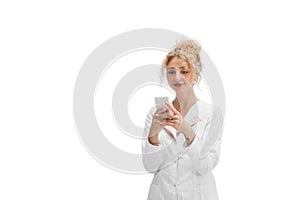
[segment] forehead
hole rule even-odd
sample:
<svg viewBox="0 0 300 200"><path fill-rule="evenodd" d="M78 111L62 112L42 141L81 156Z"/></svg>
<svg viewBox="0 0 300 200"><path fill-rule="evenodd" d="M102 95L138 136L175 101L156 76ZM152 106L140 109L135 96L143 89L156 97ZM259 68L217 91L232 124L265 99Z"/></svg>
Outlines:
<svg viewBox="0 0 300 200"><path fill-rule="evenodd" d="M190 68L190 66L189 66L187 61L177 56L176 56L172 58L169 62L167 66L167 68Z"/></svg>

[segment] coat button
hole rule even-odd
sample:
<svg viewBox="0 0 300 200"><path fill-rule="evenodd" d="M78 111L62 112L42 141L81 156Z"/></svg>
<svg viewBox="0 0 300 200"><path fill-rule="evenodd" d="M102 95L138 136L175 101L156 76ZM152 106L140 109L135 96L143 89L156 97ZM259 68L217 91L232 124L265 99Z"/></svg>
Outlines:
<svg viewBox="0 0 300 200"><path fill-rule="evenodd" d="M176 187L176 184L172 185L175 187Z"/></svg>

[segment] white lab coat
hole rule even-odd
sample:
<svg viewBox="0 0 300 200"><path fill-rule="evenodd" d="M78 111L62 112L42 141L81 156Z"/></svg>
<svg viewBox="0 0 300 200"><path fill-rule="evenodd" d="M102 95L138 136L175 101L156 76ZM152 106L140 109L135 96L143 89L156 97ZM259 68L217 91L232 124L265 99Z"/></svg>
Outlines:
<svg viewBox="0 0 300 200"><path fill-rule="evenodd" d="M221 110L217 107L199 100L192 106L184 118L191 126L195 132L196 136L191 145L186 146L184 134L176 132L172 127L166 126L160 132L158 136L159 142L159 146L155 146L149 143L147 138L151 124L153 114L155 110L152 110L148 113L145 124L144 133L145 139L142 144L143 162L145 168L149 173L154 173L154 177L152 181L148 195L148 200L217 200L218 198L214 177L211 172L213 168L217 165L219 159L223 121L223 116Z"/></svg>

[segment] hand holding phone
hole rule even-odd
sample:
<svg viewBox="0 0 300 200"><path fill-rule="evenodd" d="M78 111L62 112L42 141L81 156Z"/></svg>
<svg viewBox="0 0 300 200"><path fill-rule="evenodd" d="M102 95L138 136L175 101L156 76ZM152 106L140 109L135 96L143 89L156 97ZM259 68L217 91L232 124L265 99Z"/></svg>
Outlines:
<svg viewBox="0 0 300 200"><path fill-rule="evenodd" d="M156 110L152 117L152 122L149 133L148 138L149 138L149 142L156 145L158 144L158 135L165 125L167 118L168 120L169 111L165 103L167 100L168 102L168 97L155 97L155 100ZM165 108L165 111L162 109Z"/></svg>

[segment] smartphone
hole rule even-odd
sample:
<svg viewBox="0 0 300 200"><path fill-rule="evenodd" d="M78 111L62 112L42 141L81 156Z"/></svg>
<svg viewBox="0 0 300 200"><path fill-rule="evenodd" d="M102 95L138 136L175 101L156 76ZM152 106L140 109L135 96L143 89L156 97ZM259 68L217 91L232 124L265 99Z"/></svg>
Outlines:
<svg viewBox="0 0 300 200"><path fill-rule="evenodd" d="M157 109L166 108L167 108L167 109L166 113L170 111L169 110L165 104L165 101L169 102L168 101L168 97L155 97L155 101L156 107Z"/></svg>

